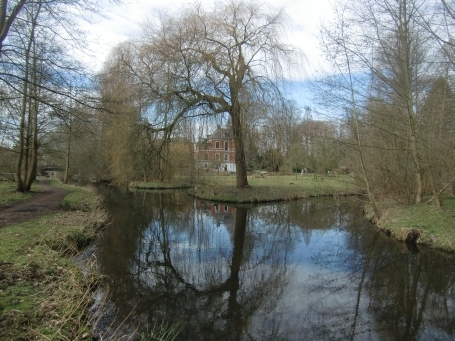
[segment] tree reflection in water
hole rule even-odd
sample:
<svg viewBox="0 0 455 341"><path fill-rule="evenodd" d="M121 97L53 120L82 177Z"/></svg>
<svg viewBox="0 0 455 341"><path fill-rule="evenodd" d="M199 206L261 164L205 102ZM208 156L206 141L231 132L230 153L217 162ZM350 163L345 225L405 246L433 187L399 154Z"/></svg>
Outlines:
<svg viewBox="0 0 455 341"><path fill-rule="evenodd" d="M315 254L314 259L321 267L331 271L321 271L313 276L307 283L308 292L314 297L310 310L313 319L325 327L309 330L310 337L318 339L362 340L366 339L379 340L454 340L455 314L454 277L455 264L453 255L444 254L433 250L423 250L416 254L411 254L405 244L395 242L374 229L363 229L363 223L353 216L345 243L337 245L329 250L325 249Z"/></svg>
<svg viewBox="0 0 455 341"><path fill-rule="evenodd" d="M454 335L454 257L430 251L410 254L403 245L395 242L379 233L364 220L349 200L314 200L250 207L235 207L198 202L180 192L121 194L108 192L114 224L101 241L99 258L101 269L111 278L111 299L115 306L115 322L123 324L117 334L127 334L159 321L180 323L183 328L178 340L365 340L404 340L451 339Z"/></svg>

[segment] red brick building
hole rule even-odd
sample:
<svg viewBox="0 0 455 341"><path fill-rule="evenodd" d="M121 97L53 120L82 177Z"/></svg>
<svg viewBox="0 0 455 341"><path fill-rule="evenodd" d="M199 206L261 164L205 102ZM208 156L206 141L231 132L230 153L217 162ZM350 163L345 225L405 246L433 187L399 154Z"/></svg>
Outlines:
<svg viewBox="0 0 455 341"><path fill-rule="evenodd" d="M213 219L217 226L220 226L221 224L225 225L228 230L233 234L235 227L235 214L236 210L235 207L222 204L214 204L207 202L197 201L197 208L203 211Z"/></svg>
<svg viewBox="0 0 455 341"><path fill-rule="evenodd" d="M203 138L195 145L195 153L197 162L199 168L216 169L221 171L234 172L236 171L235 158L235 147L231 131L230 129L222 128L218 125L216 130L211 135L207 135L207 138Z"/></svg>

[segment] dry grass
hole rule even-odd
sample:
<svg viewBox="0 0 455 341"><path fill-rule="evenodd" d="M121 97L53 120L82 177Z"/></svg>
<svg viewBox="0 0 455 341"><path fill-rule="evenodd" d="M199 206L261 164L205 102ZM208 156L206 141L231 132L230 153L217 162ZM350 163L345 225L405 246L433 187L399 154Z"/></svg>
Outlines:
<svg viewBox="0 0 455 341"><path fill-rule="evenodd" d="M97 272L96 263L93 259L84 260L83 273L72 258L92 242L100 229L104 227L108 221L108 215L100 208L101 198L97 196L93 188L82 188L59 184L59 186L71 191L63 202L64 211L23 223L0 229L0 340L93 340L92 326L101 315L88 313L93 303L93 293L105 279ZM180 330L179 326L168 326L160 325L141 335L141 340L173 340ZM115 334L103 340L121 340L123 335Z"/></svg>
<svg viewBox="0 0 455 341"><path fill-rule="evenodd" d="M78 194L81 199L79 208L75 200L72 207L78 210L62 212L20 224L0 229L0 334L4 340L91 340L92 336L87 310L92 301L91 293L101 280L96 271L87 270L85 277L74 262L68 257L76 254L93 240L98 230L106 224L107 216L99 207L89 211L77 209L86 207L87 202L99 201L99 198L93 198L93 192L77 189L86 195Z"/></svg>

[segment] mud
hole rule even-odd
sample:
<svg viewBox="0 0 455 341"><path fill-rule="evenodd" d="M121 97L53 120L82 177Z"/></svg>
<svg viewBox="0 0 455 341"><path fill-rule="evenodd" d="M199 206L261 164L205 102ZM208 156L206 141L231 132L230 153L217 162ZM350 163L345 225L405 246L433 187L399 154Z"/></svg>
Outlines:
<svg viewBox="0 0 455 341"><path fill-rule="evenodd" d="M0 228L10 225L21 223L41 216L58 212L61 208L61 204L64 197L69 193L67 190L55 187L51 185L49 180L37 180L37 184L40 189L40 192L36 192L32 198L7 205L0 206Z"/></svg>

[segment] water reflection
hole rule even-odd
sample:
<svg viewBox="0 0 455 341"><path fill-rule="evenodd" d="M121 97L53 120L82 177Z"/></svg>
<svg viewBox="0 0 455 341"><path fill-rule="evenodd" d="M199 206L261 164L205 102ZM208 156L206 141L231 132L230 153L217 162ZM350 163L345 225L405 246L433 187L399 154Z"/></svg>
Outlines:
<svg viewBox="0 0 455 341"><path fill-rule="evenodd" d="M124 334L137 330L138 335L146 325L153 325L154 321L178 322L184 326L178 340L401 340L454 339L454 257L430 251L412 255L404 245L393 241L379 233L366 222L356 210L357 205L347 200L314 200L250 207L238 207L195 201L182 192L155 193L139 192L126 194L111 190L106 193L114 224L106 233L101 243L99 259L102 269L111 279L111 299L115 306L117 323L123 322L119 333Z"/></svg>

